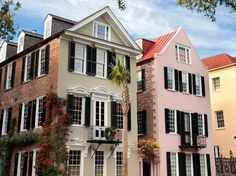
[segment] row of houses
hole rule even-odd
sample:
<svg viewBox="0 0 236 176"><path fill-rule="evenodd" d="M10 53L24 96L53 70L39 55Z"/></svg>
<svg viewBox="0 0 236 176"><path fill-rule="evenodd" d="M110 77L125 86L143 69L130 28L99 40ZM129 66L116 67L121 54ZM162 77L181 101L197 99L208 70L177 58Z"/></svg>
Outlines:
<svg viewBox="0 0 236 176"><path fill-rule="evenodd" d="M74 21L50 14L44 20L44 35L23 30L18 37L18 43L6 41L1 45L0 66L0 100L1 120L0 126L1 138L7 137L10 129L9 124L13 118L18 119L14 134L24 134L30 132L41 132L45 116L45 96L50 92L54 92L60 97L67 99L67 106L70 111L71 124L70 128L71 132L67 144L69 152L68 168L70 176L121 176L122 160L122 145L107 140L104 136L106 128L112 127L117 130L117 139L122 131L123 125L121 102L121 89L113 84L109 77L111 70L109 66L114 56L119 58L130 73L130 110L128 120L128 176L139 176L208 176L215 175L215 159L213 147L212 127L216 128L211 117L216 116L211 113L209 87L207 66L214 74L210 75L215 91L219 92L219 76L215 75L216 66L211 67L206 63L213 64L208 58L202 62L184 30L180 27L177 31L152 39L140 39L135 42L113 13L108 6L79 21ZM11 160L10 175L17 176L36 176L35 167L37 145L14 147ZM158 157L154 160L145 160L138 154L138 139L153 139L159 144ZM222 109L215 107L212 112L216 111L218 128L225 127ZM226 136L215 136L214 141L218 150L223 138L227 141ZM221 97L216 97L217 101L221 101Z"/></svg>

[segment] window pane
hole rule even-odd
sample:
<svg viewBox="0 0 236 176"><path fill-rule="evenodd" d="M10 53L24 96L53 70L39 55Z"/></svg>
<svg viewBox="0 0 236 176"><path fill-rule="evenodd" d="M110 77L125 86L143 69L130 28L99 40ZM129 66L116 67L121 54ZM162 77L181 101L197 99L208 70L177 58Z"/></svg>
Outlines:
<svg viewBox="0 0 236 176"><path fill-rule="evenodd" d="M103 172L104 158L104 152L102 151L96 151L95 154L95 176L103 176Z"/></svg>
<svg viewBox="0 0 236 176"><path fill-rule="evenodd" d="M137 123L138 127L138 135L143 135L143 122L142 115L142 111L139 111L137 115L138 125Z"/></svg>
<svg viewBox="0 0 236 176"><path fill-rule="evenodd" d="M97 61L96 75L101 77L105 77L105 65L107 54L107 52L106 51L101 49L97 49L97 59L96 63Z"/></svg>
<svg viewBox="0 0 236 176"><path fill-rule="evenodd" d="M72 176L80 176L80 164L81 152L76 150L70 150L69 153L69 159L68 163L69 175Z"/></svg>
<svg viewBox="0 0 236 176"><path fill-rule="evenodd" d="M38 99L38 126L42 126L44 113L43 112L44 107L43 106L43 98L39 98L41 99Z"/></svg>
<svg viewBox="0 0 236 176"><path fill-rule="evenodd" d="M82 115L83 111L82 113L83 102L83 98L81 97L75 97L74 95L73 102L73 113L72 124L82 125Z"/></svg>
<svg viewBox="0 0 236 176"><path fill-rule="evenodd" d="M198 114L198 134L199 136L203 136L204 134L204 132L203 121L204 123L203 119L203 115L202 114Z"/></svg>
<svg viewBox="0 0 236 176"><path fill-rule="evenodd" d="M171 176L177 176L177 168L176 170L177 166L177 162L176 153L170 153L170 158L171 172Z"/></svg>
<svg viewBox="0 0 236 176"><path fill-rule="evenodd" d="M81 44L76 44L75 47L75 70L76 72L80 72L83 73L84 71L84 64L86 56L86 46Z"/></svg>
<svg viewBox="0 0 236 176"><path fill-rule="evenodd" d="M217 78L213 78L213 83L214 91L219 91L220 89L220 79L218 76Z"/></svg>
<svg viewBox="0 0 236 176"><path fill-rule="evenodd" d="M116 155L116 176L122 176L122 152L117 152Z"/></svg>
<svg viewBox="0 0 236 176"><path fill-rule="evenodd" d="M217 120L217 127L220 128L224 127L225 126L224 122L224 118L223 111L218 111L216 112Z"/></svg>
<svg viewBox="0 0 236 176"><path fill-rule="evenodd" d="M172 89L173 91L174 87L174 70L170 68L168 68L167 73L168 85L168 89Z"/></svg>
<svg viewBox="0 0 236 176"><path fill-rule="evenodd" d="M169 115L168 113L169 119L169 129L171 133L176 133L176 121L175 110L169 110Z"/></svg>
<svg viewBox="0 0 236 176"><path fill-rule="evenodd" d="M117 116L116 114L117 118L117 128L119 129L123 129L123 118L122 107L120 103L117 103L116 108Z"/></svg>
<svg viewBox="0 0 236 176"><path fill-rule="evenodd" d="M200 168L201 176L206 176L207 174L206 165L206 161L205 154L200 154Z"/></svg>
<svg viewBox="0 0 236 176"><path fill-rule="evenodd" d="M40 70L39 71L40 75L46 74L45 73L45 69L46 61L45 63L46 53L46 49L44 48L40 50L41 54L40 61Z"/></svg>
<svg viewBox="0 0 236 176"><path fill-rule="evenodd" d="M185 155L186 157L186 176L192 176L192 163L191 154L187 154Z"/></svg>
<svg viewBox="0 0 236 176"><path fill-rule="evenodd" d="M196 95L201 95L201 77L197 75L195 77L195 83Z"/></svg>
<svg viewBox="0 0 236 176"><path fill-rule="evenodd" d="M184 72L182 72L182 86L183 92L187 93L188 91L188 73Z"/></svg>

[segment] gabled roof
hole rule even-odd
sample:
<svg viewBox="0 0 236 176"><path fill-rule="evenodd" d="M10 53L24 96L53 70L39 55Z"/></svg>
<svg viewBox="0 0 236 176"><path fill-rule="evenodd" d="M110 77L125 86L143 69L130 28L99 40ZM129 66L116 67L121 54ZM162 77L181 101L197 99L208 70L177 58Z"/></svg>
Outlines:
<svg viewBox="0 0 236 176"><path fill-rule="evenodd" d="M113 24L117 26L118 32L119 32L126 37L126 38L129 42L135 49L140 50L139 46L138 46L132 38L127 31L114 14L109 7L110 6L107 6L103 8L94 13L87 17L81 20L74 26L70 29L69 30L71 31L75 31L79 29L89 23L96 19L104 14L108 14L111 19Z"/></svg>
<svg viewBox="0 0 236 176"><path fill-rule="evenodd" d="M138 63L142 63L140 62L146 61L150 59L154 58L155 54L157 53L161 53L168 44L174 37L177 32L178 31L174 31L174 32L169 33L158 37L154 39L148 41L151 41L151 42L142 42L144 43L143 48L148 47L149 47L149 48L137 62ZM146 39L142 39L145 40L147 41ZM145 46L148 45L150 46ZM152 44L150 43L152 42Z"/></svg>
<svg viewBox="0 0 236 176"><path fill-rule="evenodd" d="M27 35L33 36L37 38L43 39L43 35L35 33L36 32L31 32L26 30L22 30L22 32L23 32Z"/></svg>
<svg viewBox="0 0 236 176"><path fill-rule="evenodd" d="M79 22L75 21L59 16L49 13L46 17L45 19L49 16L50 16L55 19L65 22L72 24L74 24L74 25L78 23Z"/></svg>
<svg viewBox="0 0 236 176"><path fill-rule="evenodd" d="M235 65L236 63L236 58L224 53L220 54L217 55L213 56L212 56L205 58L202 59L203 64L209 69L207 70L211 70L225 67L232 65Z"/></svg>

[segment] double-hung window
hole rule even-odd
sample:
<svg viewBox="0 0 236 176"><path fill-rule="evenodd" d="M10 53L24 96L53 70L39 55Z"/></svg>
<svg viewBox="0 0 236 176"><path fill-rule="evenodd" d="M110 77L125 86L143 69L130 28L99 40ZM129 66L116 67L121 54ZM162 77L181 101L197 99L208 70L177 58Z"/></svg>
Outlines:
<svg viewBox="0 0 236 176"><path fill-rule="evenodd" d="M93 28L93 36L100 39L106 40L110 40L110 26L106 24L100 22L94 21Z"/></svg>
<svg viewBox="0 0 236 176"><path fill-rule="evenodd" d="M171 176L178 176L178 154L176 153L171 152L170 155L170 168L171 166L170 170L171 172Z"/></svg>
<svg viewBox="0 0 236 176"><path fill-rule="evenodd" d="M138 80L137 81L137 91L143 91L145 88L145 69L141 69L143 70L138 70L137 75Z"/></svg>
<svg viewBox="0 0 236 176"><path fill-rule="evenodd" d="M2 110L3 115L2 113L3 120L2 123L2 129L1 133L2 135L7 134L8 122L9 124L8 120L9 122L9 108L4 108L6 109Z"/></svg>
<svg viewBox="0 0 236 176"><path fill-rule="evenodd" d="M20 127L21 131L22 131L27 129L27 125L29 118L29 103L27 102L28 103L23 103L22 106L21 122L21 129Z"/></svg>
<svg viewBox="0 0 236 176"><path fill-rule="evenodd" d="M5 77L6 77L6 80L5 89L9 89L12 88L12 84L13 70L13 63L11 63L7 65L6 68L7 69Z"/></svg>
<svg viewBox="0 0 236 176"><path fill-rule="evenodd" d="M72 176L80 176L81 160L81 151L75 150L70 150L69 153L68 165L69 175Z"/></svg>
<svg viewBox="0 0 236 176"><path fill-rule="evenodd" d="M84 122L84 115L85 111L84 113L85 105L85 99L83 97L77 96L73 96L73 110L72 119L71 123L74 125L82 125L82 122Z"/></svg>
<svg viewBox="0 0 236 176"><path fill-rule="evenodd" d="M45 116L44 101L44 97L39 97L41 98L37 98L36 109L36 118L35 123L36 125L34 126L38 127L42 126L42 124L44 120Z"/></svg>
<svg viewBox="0 0 236 176"><path fill-rule="evenodd" d="M23 36L19 38L18 42L17 53L18 53L24 50L24 37Z"/></svg>
<svg viewBox="0 0 236 176"><path fill-rule="evenodd" d="M116 152L116 176L122 176L122 152Z"/></svg>
<svg viewBox="0 0 236 176"><path fill-rule="evenodd" d="M218 77L212 79L213 84L213 88L215 92L220 91L221 87L220 82L220 78Z"/></svg>
<svg viewBox="0 0 236 176"><path fill-rule="evenodd" d="M107 62L107 51L103 49L97 49L97 53L96 66L96 76L101 77L106 77L107 75L106 76L107 68L106 66Z"/></svg>
<svg viewBox="0 0 236 176"><path fill-rule="evenodd" d="M201 136L205 136L205 130L204 115L202 114L198 114L198 135Z"/></svg>
<svg viewBox="0 0 236 176"><path fill-rule="evenodd" d="M116 113L117 119L117 128L119 129L123 129L123 118L122 107L120 103L117 103L116 106L116 111L117 115Z"/></svg>
<svg viewBox="0 0 236 176"><path fill-rule="evenodd" d="M197 96L201 96L202 95L201 84L201 76L197 75L195 75L195 86L196 94Z"/></svg>
<svg viewBox="0 0 236 176"><path fill-rule="evenodd" d="M183 92L188 93L189 91L189 84L188 73L186 72L182 72L182 88Z"/></svg>
<svg viewBox="0 0 236 176"><path fill-rule="evenodd" d="M27 55L26 57L24 69L24 82L26 82L30 80L31 80L31 67L32 63L31 65L32 59L31 54Z"/></svg>
<svg viewBox="0 0 236 176"><path fill-rule="evenodd" d="M169 132L172 133L177 133L177 122L176 111L174 110L169 109L168 111L169 125Z"/></svg>
<svg viewBox="0 0 236 176"><path fill-rule="evenodd" d="M84 73L86 72L85 67L86 69L86 45L78 43L76 43L75 46L75 52L74 71L80 73Z"/></svg>
<svg viewBox="0 0 236 176"><path fill-rule="evenodd" d="M174 77L174 69L170 68L167 68L167 88L171 90L174 90L175 86Z"/></svg>
<svg viewBox="0 0 236 176"><path fill-rule="evenodd" d="M104 171L104 152L102 151L96 151L95 154L95 161L94 176L104 176L105 172Z"/></svg>
<svg viewBox="0 0 236 176"><path fill-rule="evenodd" d="M186 176L193 176L193 172L192 165L193 167L192 159L192 155L191 154L187 154L187 152L185 156L186 168Z"/></svg>
<svg viewBox="0 0 236 176"><path fill-rule="evenodd" d="M200 154L200 170L201 176L207 176L207 166L206 155L204 154Z"/></svg>
<svg viewBox="0 0 236 176"><path fill-rule="evenodd" d="M187 64L191 64L190 53L190 48L180 45L177 45L175 46L176 50L176 60Z"/></svg>
<svg viewBox="0 0 236 176"><path fill-rule="evenodd" d="M24 152L20 152L18 156L18 161L17 172L17 176L23 176L24 171L24 167L26 161L27 162L26 160L25 162L25 153Z"/></svg>
<svg viewBox="0 0 236 176"><path fill-rule="evenodd" d="M217 122L217 128L221 128L225 127L224 118L224 116L223 111L216 111L215 114L216 112L216 116L217 120L216 118Z"/></svg>
<svg viewBox="0 0 236 176"><path fill-rule="evenodd" d="M38 73L38 76L44 75L46 72L46 47L44 47L40 49L39 56Z"/></svg>
<svg viewBox="0 0 236 176"><path fill-rule="evenodd" d="M138 131L138 135L143 135L143 122L142 115L142 111L139 111L137 114L137 123Z"/></svg>

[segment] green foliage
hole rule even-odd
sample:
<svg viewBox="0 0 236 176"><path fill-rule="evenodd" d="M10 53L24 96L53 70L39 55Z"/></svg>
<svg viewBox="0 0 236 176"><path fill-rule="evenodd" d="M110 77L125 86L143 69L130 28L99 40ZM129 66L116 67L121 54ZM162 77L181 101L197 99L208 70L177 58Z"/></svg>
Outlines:
<svg viewBox="0 0 236 176"><path fill-rule="evenodd" d="M2 168L0 175L9 175L10 165L12 156L12 152L11 148L7 147L6 147L2 153L1 151L2 164L1 162Z"/></svg>
<svg viewBox="0 0 236 176"><path fill-rule="evenodd" d="M126 5L123 0L117 0L118 6L118 8L122 11L124 11L126 9Z"/></svg>
<svg viewBox="0 0 236 176"><path fill-rule="evenodd" d="M14 11L20 10L18 9L21 8L21 4L18 2L13 1L15 0L0 0L0 38L2 39L11 40L15 34L16 33L15 30L16 27L14 25Z"/></svg>
<svg viewBox="0 0 236 176"><path fill-rule="evenodd" d="M42 176L57 176L57 168L53 166L50 167L46 169L42 172Z"/></svg>
<svg viewBox="0 0 236 176"><path fill-rule="evenodd" d="M158 152L157 152L159 148L159 144L157 144L155 140L149 140L151 139L146 140L144 139L140 139L138 142L138 149L140 154L144 159L151 160L156 159L158 156Z"/></svg>
<svg viewBox="0 0 236 176"><path fill-rule="evenodd" d="M177 0L177 3L182 6L184 6L189 9L189 10L199 12L197 13L202 13L206 16L208 17L213 21L217 20L216 19L215 16L217 7L219 6L223 6L227 8L232 12L235 12L236 10L236 0Z"/></svg>

